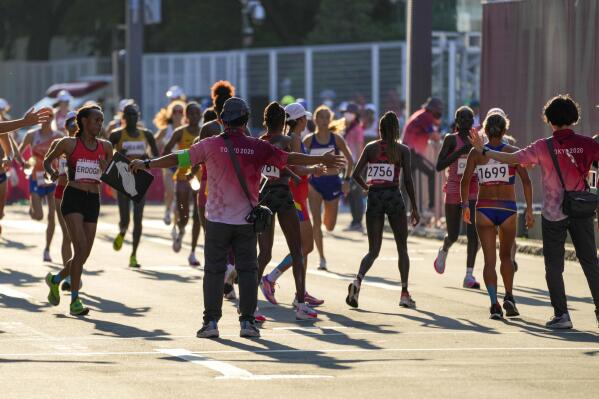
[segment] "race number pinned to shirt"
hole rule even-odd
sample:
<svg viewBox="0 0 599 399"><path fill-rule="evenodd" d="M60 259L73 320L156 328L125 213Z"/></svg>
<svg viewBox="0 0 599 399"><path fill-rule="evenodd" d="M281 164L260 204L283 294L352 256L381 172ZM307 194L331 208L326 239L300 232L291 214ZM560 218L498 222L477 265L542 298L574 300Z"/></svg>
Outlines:
<svg viewBox="0 0 599 399"><path fill-rule="evenodd" d="M484 184L489 185L496 184L509 183L510 181L509 167L507 164L499 163L491 163L491 162L485 165L481 165L477 166L477 173L479 184Z"/></svg>
<svg viewBox="0 0 599 399"><path fill-rule="evenodd" d="M265 165L262 169L262 175L270 179L276 179L280 178L280 171L277 167L270 165Z"/></svg>
<svg viewBox="0 0 599 399"><path fill-rule="evenodd" d="M597 181L598 175L596 170L590 170L588 174L587 181L590 188L596 190L597 188Z"/></svg>
<svg viewBox="0 0 599 399"><path fill-rule="evenodd" d="M124 150L126 155L129 156L140 156L145 155L146 151L146 146L144 141L124 141L122 145L123 150Z"/></svg>
<svg viewBox="0 0 599 399"><path fill-rule="evenodd" d="M78 159L76 164L75 173L75 181L80 181L84 180L93 181L100 181L101 175L101 170L100 165L98 161L82 159Z"/></svg>
<svg viewBox="0 0 599 399"><path fill-rule="evenodd" d="M367 183L370 183L374 181L384 181L393 182L394 178L394 165L385 163L368 163L367 170Z"/></svg>
<svg viewBox="0 0 599 399"><path fill-rule="evenodd" d="M333 149L335 148L331 147L329 148L311 148L310 151L310 155L320 156L330 152L335 150Z"/></svg>
<svg viewBox="0 0 599 399"><path fill-rule="evenodd" d="M467 158L458 158L457 163L457 175L463 175L466 168L467 162Z"/></svg>
<svg viewBox="0 0 599 399"><path fill-rule="evenodd" d="M45 172L43 171L37 171L35 172L35 176L36 184L39 186L44 186L48 184L48 182L46 182L45 176Z"/></svg>

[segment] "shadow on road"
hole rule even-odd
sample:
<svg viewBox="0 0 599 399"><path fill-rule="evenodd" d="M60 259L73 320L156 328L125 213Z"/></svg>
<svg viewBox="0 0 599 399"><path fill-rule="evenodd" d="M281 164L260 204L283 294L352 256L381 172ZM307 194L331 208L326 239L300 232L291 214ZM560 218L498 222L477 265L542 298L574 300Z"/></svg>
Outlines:
<svg viewBox="0 0 599 399"><path fill-rule="evenodd" d="M166 280L184 283L192 283L203 279L198 275L191 275L187 276L179 274L174 273L170 273L152 270L147 270L141 269L136 271L138 273L144 276L144 278L160 281Z"/></svg>
<svg viewBox="0 0 599 399"><path fill-rule="evenodd" d="M29 302L27 299L10 297L0 294L0 307L8 308L13 309L19 309L24 310L30 312L40 312L44 309L51 306L48 304L41 304Z"/></svg>
<svg viewBox="0 0 599 399"><path fill-rule="evenodd" d="M82 293L81 296L86 299L86 304L96 308L103 313L117 313L125 316L134 317L143 317L152 307L143 307L133 308L119 302L103 298L85 293Z"/></svg>
<svg viewBox="0 0 599 399"><path fill-rule="evenodd" d="M102 332L95 333L92 335L99 336L129 338L143 338L150 341L171 341L172 339L168 337L168 333L161 329L155 329L151 331L141 329L133 326L86 317L81 317L76 319L77 320L95 325L95 329ZM62 314L56 314L55 318L72 318L72 317Z"/></svg>
<svg viewBox="0 0 599 399"><path fill-rule="evenodd" d="M399 316L407 319L421 323L421 327L427 327L437 329L464 331L475 331L492 334L499 334L499 332L493 329L474 322L467 319L456 319L420 309L416 308L410 310L410 313L405 313L399 314ZM412 314L417 313L428 317L423 317Z"/></svg>
<svg viewBox="0 0 599 399"><path fill-rule="evenodd" d="M13 248L21 250L24 250L37 247L35 246L37 245L29 245L21 242L10 240L4 237L0 237L0 247Z"/></svg>

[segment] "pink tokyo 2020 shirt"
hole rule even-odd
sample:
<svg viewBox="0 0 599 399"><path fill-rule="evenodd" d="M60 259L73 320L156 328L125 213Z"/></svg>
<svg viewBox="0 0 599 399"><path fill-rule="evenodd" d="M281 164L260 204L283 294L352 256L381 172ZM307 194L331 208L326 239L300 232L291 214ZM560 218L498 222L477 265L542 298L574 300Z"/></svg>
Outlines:
<svg viewBox="0 0 599 399"><path fill-rule="evenodd" d="M593 161L599 160L599 144L590 137L577 134L568 129L553 132L553 143L558 162L566 187L567 191L576 191L585 189L584 179L585 181ZM555 167L545 139L540 139L523 149L517 152L518 162L526 167L539 165L542 173L543 193L543 217L550 221L560 221L567 217L562 210L564 191ZM574 163L568 155L569 152L577 166Z"/></svg>
<svg viewBox="0 0 599 399"><path fill-rule="evenodd" d="M223 138L219 136L213 136L202 140L190 147L190 158L193 165L204 163L208 172L208 193L206 207L206 217L208 221L235 225L241 225L248 224L245 219L251 209L249 202L240 184L228 152L227 146ZM286 165L288 154L265 141L246 136L243 130L227 130L233 145L242 173L245 178L253 206L257 205L262 166L271 165L281 169Z"/></svg>

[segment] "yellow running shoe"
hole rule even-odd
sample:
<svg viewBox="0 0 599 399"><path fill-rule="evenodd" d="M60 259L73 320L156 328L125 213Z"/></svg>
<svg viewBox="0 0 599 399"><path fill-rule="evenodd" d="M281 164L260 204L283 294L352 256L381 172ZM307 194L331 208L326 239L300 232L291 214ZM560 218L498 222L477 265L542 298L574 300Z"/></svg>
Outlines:
<svg viewBox="0 0 599 399"><path fill-rule="evenodd" d="M119 233L115 238L113 242L113 248L115 251L119 251L122 247L124 239L124 235L121 233Z"/></svg>

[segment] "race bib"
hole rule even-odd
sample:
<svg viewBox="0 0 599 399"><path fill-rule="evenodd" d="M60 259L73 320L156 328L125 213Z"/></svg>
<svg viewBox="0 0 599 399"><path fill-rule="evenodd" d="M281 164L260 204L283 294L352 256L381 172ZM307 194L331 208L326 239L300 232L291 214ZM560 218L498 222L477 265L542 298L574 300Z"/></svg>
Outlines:
<svg viewBox="0 0 599 399"><path fill-rule="evenodd" d="M270 179L275 179L280 178L280 171L277 167L269 165L265 165L262 169L262 175Z"/></svg>
<svg viewBox="0 0 599 399"><path fill-rule="evenodd" d="M67 162L66 158L60 158L58 162L58 171L59 175L66 175L67 173Z"/></svg>
<svg viewBox="0 0 599 399"><path fill-rule="evenodd" d="M101 171L99 162L91 160L79 159L76 164L75 173L75 181L87 180L98 181L99 183L101 176Z"/></svg>
<svg viewBox="0 0 599 399"><path fill-rule="evenodd" d="M382 163L368 163L367 170L367 183L374 181L386 181L393 182L395 170L394 165L390 164Z"/></svg>
<svg viewBox="0 0 599 399"><path fill-rule="evenodd" d="M593 170L591 170L588 175L587 180L588 183L590 188L593 189L597 189L597 180L598 174L597 176L597 171Z"/></svg>
<svg viewBox="0 0 599 399"><path fill-rule="evenodd" d="M319 156L323 155L326 153L330 152L335 149L333 148L311 148L310 151L310 155L314 155Z"/></svg>
<svg viewBox="0 0 599 399"><path fill-rule="evenodd" d="M140 156L145 155L146 151L146 146L144 141L125 141L122 146L123 150L124 150L126 155L129 156Z"/></svg>
<svg viewBox="0 0 599 399"><path fill-rule="evenodd" d="M478 180L480 184L492 184L509 183L510 178L509 171L509 167L507 164L497 163L490 163L485 165L479 165L477 168L477 172Z"/></svg>
<svg viewBox="0 0 599 399"><path fill-rule="evenodd" d="M457 175L463 175L466 168L467 162L467 158L458 158L457 163Z"/></svg>
<svg viewBox="0 0 599 399"><path fill-rule="evenodd" d="M43 171L36 171L35 173L35 177L37 185L39 186L43 186L48 184L46 181L45 176L45 172Z"/></svg>

